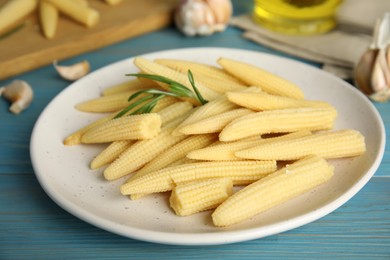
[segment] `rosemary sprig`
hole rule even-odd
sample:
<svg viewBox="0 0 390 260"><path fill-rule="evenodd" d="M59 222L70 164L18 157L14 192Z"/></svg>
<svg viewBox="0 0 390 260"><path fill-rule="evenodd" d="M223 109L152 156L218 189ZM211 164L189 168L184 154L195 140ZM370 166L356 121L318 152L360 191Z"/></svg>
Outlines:
<svg viewBox="0 0 390 260"><path fill-rule="evenodd" d="M126 74L126 76L134 76L140 78L145 78L157 81L168 84L168 91L153 89L141 90L131 95L127 100L131 103L125 108L116 115L115 118L118 118L125 115L130 111L136 107L140 105L142 106L128 115L146 113L150 113L156 105L159 100L166 96L181 97L187 97L196 99L203 105L207 103L208 101L204 99L195 84L195 81L192 73L189 69L188 74L189 81L194 90L194 92L181 83L172 80L166 77L157 75L145 74L140 73L136 74ZM147 94L146 95L137 100L133 100L143 94Z"/></svg>

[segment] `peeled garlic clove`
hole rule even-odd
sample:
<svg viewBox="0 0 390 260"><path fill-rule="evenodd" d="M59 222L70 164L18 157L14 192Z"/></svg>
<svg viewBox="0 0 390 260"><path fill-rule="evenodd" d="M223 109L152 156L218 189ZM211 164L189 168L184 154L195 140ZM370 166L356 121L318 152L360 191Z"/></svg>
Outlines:
<svg viewBox="0 0 390 260"><path fill-rule="evenodd" d="M182 0L176 8L174 18L176 26L181 32L187 36L203 35L208 35L222 31L225 29L232 14L232 5L230 0Z"/></svg>
<svg viewBox="0 0 390 260"><path fill-rule="evenodd" d="M73 81L78 79L86 75L90 70L90 66L88 61L84 61L68 66L61 66L56 63L58 62L54 60L53 65L58 73L59 73L61 77L67 80Z"/></svg>
<svg viewBox="0 0 390 260"><path fill-rule="evenodd" d="M0 96L2 96L6 99L11 102L11 105L9 109L12 113L17 114L21 113L24 110L29 106L33 99L33 91L31 87L27 82L20 80L14 80L14 81L9 84L9 85L2 87L0 87Z"/></svg>

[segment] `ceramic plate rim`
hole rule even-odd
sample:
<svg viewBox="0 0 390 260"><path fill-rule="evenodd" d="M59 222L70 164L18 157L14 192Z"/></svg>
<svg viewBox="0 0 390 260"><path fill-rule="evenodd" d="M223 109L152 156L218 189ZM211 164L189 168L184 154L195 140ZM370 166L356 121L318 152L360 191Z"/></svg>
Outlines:
<svg viewBox="0 0 390 260"><path fill-rule="evenodd" d="M383 122L376 108L361 93L355 90L356 94L361 96L362 100L367 100L365 104L371 111L376 118L380 127L380 143L378 155L370 168L359 181L352 186L348 191L335 200L316 211L304 214L292 219L263 227L244 230L225 231L210 233L171 233L156 231L146 230L134 227L128 227L125 229L117 223L112 222L99 216L96 216L88 211L74 204L66 198L57 193L55 189L51 187L50 182L40 166L38 155L38 138L40 127L47 112L60 96L65 95L72 88L81 82L82 79L71 84L57 95L45 108L35 123L31 137L30 144L30 156L35 174L41 186L53 201L70 213L88 223L110 232L127 237L144 241L166 244L181 245L211 245L232 243L250 240L280 233L307 224L328 214L340 207L356 194L370 179L374 175L380 164L384 153L385 141L385 132ZM203 47L199 48L190 48L172 49L144 54L141 56L154 56L164 53L203 51L223 51L227 53L232 52L240 52L244 55L258 55L269 56L273 59L277 59L281 61L288 61L288 63L302 63L297 61L270 54L241 49L225 48L216 48ZM87 77L93 77L113 66L117 66L126 62L132 61L134 57L131 57L105 66L86 76ZM319 70L318 69L306 64L302 64L309 69ZM347 83L340 80L341 84L351 86ZM335 77L324 72L327 77Z"/></svg>

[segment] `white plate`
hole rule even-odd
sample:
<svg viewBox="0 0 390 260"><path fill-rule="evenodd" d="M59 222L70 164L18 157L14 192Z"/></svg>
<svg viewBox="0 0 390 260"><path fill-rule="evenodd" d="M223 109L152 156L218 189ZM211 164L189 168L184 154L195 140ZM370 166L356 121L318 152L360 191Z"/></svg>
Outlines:
<svg viewBox="0 0 390 260"><path fill-rule="evenodd" d="M65 146L61 143L67 135L100 116L75 111L74 104L100 95L102 88L127 80L124 74L138 71L130 58L105 67L75 82L59 94L44 110L35 125L31 140L31 159L38 180L49 196L64 209L83 220L108 231L135 239L166 244L189 245L203 245L233 243L267 236L295 228L320 218L333 211L354 196L371 178L380 164L384 152L385 134L383 123L376 109L366 97L345 82L314 67L288 59L251 51L219 48L192 48L188 49L171 50L143 55L146 58L176 58L214 64L218 57L223 56L254 64L286 78L301 86L307 98L324 100L334 105L339 113L335 129L352 128L360 131L366 137L367 151L364 155L354 159L332 160L336 168L335 175L330 182L306 194L244 222L227 228L216 228L211 224L210 211L187 217L178 217L170 209L165 196L153 195L133 202L119 193L119 187L125 179L112 182L105 181L102 176L102 170L93 171L88 168L89 162L103 146Z"/></svg>

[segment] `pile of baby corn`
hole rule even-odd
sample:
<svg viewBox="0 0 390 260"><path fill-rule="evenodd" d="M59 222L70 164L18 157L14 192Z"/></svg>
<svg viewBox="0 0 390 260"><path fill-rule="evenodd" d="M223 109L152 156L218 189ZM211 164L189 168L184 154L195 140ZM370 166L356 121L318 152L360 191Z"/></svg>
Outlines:
<svg viewBox="0 0 390 260"><path fill-rule="evenodd" d="M228 226L248 219L260 213L300 195L326 182L332 177L334 169L327 159L360 156L366 150L364 138L358 131L352 129L332 130L337 114L336 110L330 103L304 99L304 94L298 86L261 68L229 58L218 58L219 67L189 61L170 59L149 60L139 56L133 61L142 73L164 76L192 88L185 73L191 69L197 87L208 103L201 105L193 99L180 99L167 96L160 100L151 113L115 117L119 111L128 105L127 97L141 89L166 89L167 85L148 79L134 78L122 84L106 88L100 97L79 104L75 107L80 111L110 114L74 132L65 139L64 145L107 143L107 147L93 159L90 165L93 170L104 166L104 177L110 181L127 177L120 189L121 193L135 199L154 193L171 192L169 202L176 215L184 216L207 210L214 209L211 215L215 226Z"/></svg>
<svg viewBox="0 0 390 260"><path fill-rule="evenodd" d="M95 26L98 22L100 18L100 13L95 8L90 7L87 0L8 0L5 4L0 7L0 35L1 35L10 31L17 27L21 22L34 12L37 12L41 28L43 33L46 38L50 39L54 38L57 30L60 14L63 14L69 17L75 21L89 28ZM104 0L107 4L114 5L118 4L123 0Z"/></svg>

